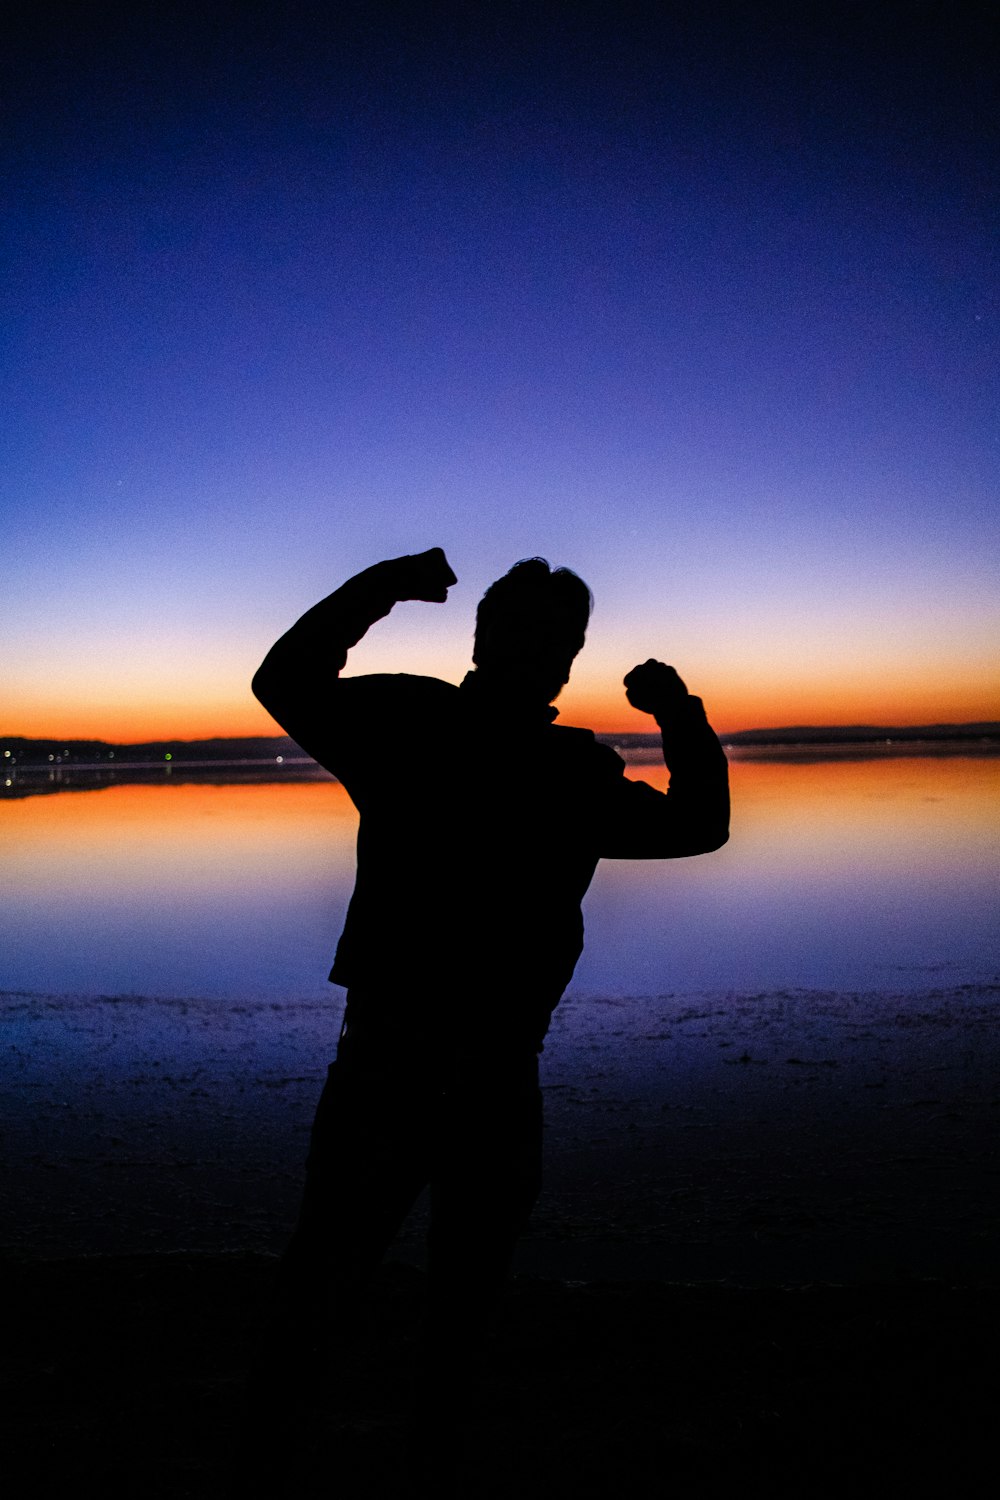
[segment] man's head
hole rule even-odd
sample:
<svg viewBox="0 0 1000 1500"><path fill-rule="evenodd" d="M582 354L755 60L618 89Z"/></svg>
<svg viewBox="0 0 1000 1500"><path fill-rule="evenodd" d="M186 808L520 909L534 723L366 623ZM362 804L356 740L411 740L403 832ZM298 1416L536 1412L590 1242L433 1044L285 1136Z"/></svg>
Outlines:
<svg viewBox="0 0 1000 1500"><path fill-rule="evenodd" d="M568 568L551 569L546 559L533 558L520 561L486 590L477 610L473 660L480 676L507 693L550 704L568 680L573 659L582 646L593 603L589 587Z"/></svg>

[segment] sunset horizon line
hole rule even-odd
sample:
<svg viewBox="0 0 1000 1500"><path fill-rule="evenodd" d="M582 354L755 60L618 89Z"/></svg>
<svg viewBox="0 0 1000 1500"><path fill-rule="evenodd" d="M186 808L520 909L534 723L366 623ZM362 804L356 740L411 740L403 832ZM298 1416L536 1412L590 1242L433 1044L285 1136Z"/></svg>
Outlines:
<svg viewBox="0 0 1000 1500"><path fill-rule="evenodd" d="M850 733L900 735L910 738L923 731L1000 734L1000 719L976 719L882 723L859 721L830 723L758 724L737 730L719 730L719 739L724 742L737 742L752 736L833 735L840 737ZM109 738L101 735L73 734L25 734L17 732L0 732L0 743L11 742L26 745L45 745L54 743L103 745L111 749L172 745L191 746L224 742L241 743L294 741L291 736L281 733L160 734L138 739ZM616 727L594 729L599 738L617 737L629 740L660 737L656 726L648 729Z"/></svg>

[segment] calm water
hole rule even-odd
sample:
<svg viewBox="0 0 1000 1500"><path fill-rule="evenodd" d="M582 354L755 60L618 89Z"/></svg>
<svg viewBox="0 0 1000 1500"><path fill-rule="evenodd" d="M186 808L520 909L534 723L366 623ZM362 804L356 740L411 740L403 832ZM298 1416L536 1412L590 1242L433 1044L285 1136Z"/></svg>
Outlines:
<svg viewBox="0 0 1000 1500"><path fill-rule="evenodd" d="M604 861L586 900L587 947L573 983L576 993L618 995L792 989L913 989L987 981L1000 970L998 930L1000 759L958 757L814 763L739 761L733 763L734 816L731 843L716 855L672 862ZM135 994L233 999L310 998L331 993L325 981L352 882L356 815L341 786L326 781L287 784L118 786L27 798L0 805L4 884L0 989L95 995ZM663 785L658 768L634 767L629 773Z"/></svg>

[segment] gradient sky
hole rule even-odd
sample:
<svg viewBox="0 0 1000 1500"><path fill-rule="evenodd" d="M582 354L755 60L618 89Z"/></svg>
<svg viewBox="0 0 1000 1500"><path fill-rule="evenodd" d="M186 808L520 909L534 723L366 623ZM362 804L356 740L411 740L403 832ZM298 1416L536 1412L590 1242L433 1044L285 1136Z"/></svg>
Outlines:
<svg viewBox="0 0 1000 1500"><path fill-rule="evenodd" d="M563 719L606 729L650 727L621 697L621 675L651 653L676 664L721 730L794 723L917 722L1000 717L996 164L1000 156L986 7L967 5L788 5L491 5L487 21L445 5L215 5L24 8L4 64L6 111L2 664L0 732L123 739L273 732L248 683L270 642L314 600L377 558L443 545L461 581L446 607L403 605L353 655L350 670L422 670L457 680L467 667L475 603L486 584L521 556L539 554L580 571L597 596L590 639L562 701Z"/></svg>

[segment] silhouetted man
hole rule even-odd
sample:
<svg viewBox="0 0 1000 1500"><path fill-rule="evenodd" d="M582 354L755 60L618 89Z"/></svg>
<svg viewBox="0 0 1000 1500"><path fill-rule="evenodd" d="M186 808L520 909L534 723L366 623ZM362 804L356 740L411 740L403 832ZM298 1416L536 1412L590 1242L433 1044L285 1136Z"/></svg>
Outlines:
<svg viewBox="0 0 1000 1500"><path fill-rule="evenodd" d="M348 989L343 1030L314 1123L300 1222L281 1268L284 1304L309 1324L344 1307L375 1268L422 1188L430 1184L429 1282L431 1346L444 1362L457 1360L501 1285L538 1191L541 1142L537 1057L551 1016L583 947L582 900L600 857L671 858L717 850L728 838L728 764L701 706L672 668L651 659L625 677L626 697L659 724L671 783L667 793L625 778L623 761L588 730L555 726L557 696L583 643L591 606L589 588L574 574L536 558L519 563L489 588L478 606L472 670L459 685L412 675L339 676L351 647L401 600L444 601L456 580L440 548L370 566L308 612L273 647L253 680L256 696L298 744L342 781L360 814L356 882L330 978Z"/></svg>

